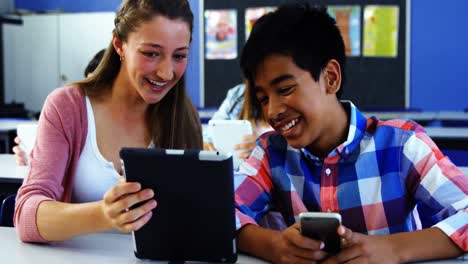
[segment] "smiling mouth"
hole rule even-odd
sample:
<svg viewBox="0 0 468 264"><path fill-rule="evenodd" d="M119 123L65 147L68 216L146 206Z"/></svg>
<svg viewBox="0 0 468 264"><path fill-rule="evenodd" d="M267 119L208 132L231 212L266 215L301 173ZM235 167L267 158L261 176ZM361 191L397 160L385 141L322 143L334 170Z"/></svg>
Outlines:
<svg viewBox="0 0 468 264"><path fill-rule="evenodd" d="M283 132L287 131L294 127L299 121L299 118L295 118L297 119L294 119L280 128Z"/></svg>
<svg viewBox="0 0 468 264"><path fill-rule="evenodd" d="M153 86L156 88L159 88L160 89L164 87L168 82L159 82L152 80L148 78L146 78L144 79L148 81L146 82L148 82Z"/></svg>

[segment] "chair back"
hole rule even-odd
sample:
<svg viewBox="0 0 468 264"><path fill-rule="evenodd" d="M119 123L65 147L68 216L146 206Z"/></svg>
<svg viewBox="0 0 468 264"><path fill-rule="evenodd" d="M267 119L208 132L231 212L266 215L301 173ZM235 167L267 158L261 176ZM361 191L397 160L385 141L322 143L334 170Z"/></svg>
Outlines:
<svg viewBox="0 0 468 264"><path fill-rule="evenodd" d="M16 194L14 194L6 197L3 201L1 205L0 212L0 226L13 227L13 217L15 204Z"/></svg>

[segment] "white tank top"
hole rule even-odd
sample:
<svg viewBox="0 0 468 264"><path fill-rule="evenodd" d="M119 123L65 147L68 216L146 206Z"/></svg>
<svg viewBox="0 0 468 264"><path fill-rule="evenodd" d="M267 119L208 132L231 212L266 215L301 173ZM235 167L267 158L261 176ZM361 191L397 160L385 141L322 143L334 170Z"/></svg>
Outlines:
<svg viewBox="0 0 468 264"><path fill-rule="evenodd" d="M114 186L118 181L120 175L115 169L113 163L105 159L100 152L97 145L96 136L96 130L93 110L89 98L87 96L86 101L88 124L88 128L86 140L83 150L78 161L77 169L73 186L72 197L72 203L81 203L97 201L103 199L104 193Z"/></svg>

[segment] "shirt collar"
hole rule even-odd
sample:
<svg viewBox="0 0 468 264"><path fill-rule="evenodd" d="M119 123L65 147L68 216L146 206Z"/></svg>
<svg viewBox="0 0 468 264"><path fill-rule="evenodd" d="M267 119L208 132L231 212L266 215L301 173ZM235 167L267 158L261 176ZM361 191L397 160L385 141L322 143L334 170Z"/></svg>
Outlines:
<svg viewBox="0 0 468 264"><path fill-rule="evenodd" d="M361 140L364 135L366 128L367 121L365 117L357 108L351 101L344 100L340 101L344 108L348 110L349 118L349 125L347 139L328 154L326 158L329 158L339 154L344 158L347 158L359 145ZM305 148L301 148L301 151L309 158L313 160L321 160L312 154Z"/></svg>

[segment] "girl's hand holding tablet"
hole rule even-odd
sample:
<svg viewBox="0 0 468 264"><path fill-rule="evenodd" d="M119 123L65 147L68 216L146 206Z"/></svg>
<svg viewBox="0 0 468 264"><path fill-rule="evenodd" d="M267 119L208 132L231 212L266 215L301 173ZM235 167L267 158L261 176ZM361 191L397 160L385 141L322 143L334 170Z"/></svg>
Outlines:
<svg viewBox="0 0 468 264"><path fill-rule="evenodd" d="M122 178L115 186L105 193L102 202L102 211L110 226L122 232L131 232L139 229L151 219L152 211L157 205L156 201L153 199L154 195L154 191L150 189L141 190L141 186L139 183L131 182L127 182ZM131 207L141 202L142 204L132 209Z"/></svg>

